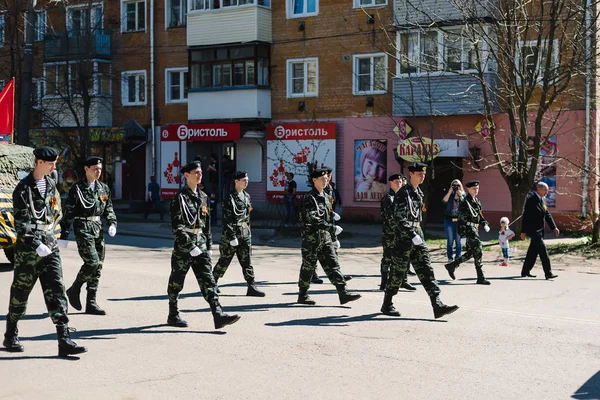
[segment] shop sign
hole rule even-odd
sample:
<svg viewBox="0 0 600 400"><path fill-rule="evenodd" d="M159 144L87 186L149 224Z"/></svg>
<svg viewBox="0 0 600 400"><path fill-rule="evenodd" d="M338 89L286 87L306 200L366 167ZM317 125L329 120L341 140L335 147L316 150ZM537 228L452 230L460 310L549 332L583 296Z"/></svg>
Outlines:
<svg viewBox="0 0 600 400"><path fill-rule="evenodd" d="M180 141L184 142L201 141L235 141L240 140L240 124L233 123L231 124L174 124L163 126L161 130L161 141Z"/></svg>
<svg viewBox="0 0 600 400"><path fill-rule="evenodd" d="M125 130L122 128L107 128L105 129L90 129L89 133L89 137L91 142L123 142L125 138Z"/></svg>
<svg viewBox="0 0 600 400"><path fill-rule="evenodd" d="M331 139L335 139L336 135L336 123L330 123L291 124L273 124L267 125L267 140L308 140Z"/></svg>
<svg viewBox="0 0 600 400"><path fill-rule="evenodd" d="M408 162L424 162L429 161L437 157L440 152L440 147L438 143L426 137L421 138L417 137L412 137L399 143L397 147L397 153L399 157Z"/></svg>

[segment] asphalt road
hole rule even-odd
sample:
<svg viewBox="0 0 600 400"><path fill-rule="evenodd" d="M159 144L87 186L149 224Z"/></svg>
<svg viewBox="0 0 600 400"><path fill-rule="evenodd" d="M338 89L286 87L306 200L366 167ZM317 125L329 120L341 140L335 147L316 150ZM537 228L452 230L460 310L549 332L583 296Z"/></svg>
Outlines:
<svg viewBox="0 0 600 400"><path fill-rule="evenodd" d="M55 331L47 315L39 284L32 292L26 318L18 324L25 353L8 353L0 349L0 399L168 399L183 398L208 399L511 399L600 399L600 272L566 267L555 281L520 278L518 265L505 268L492 264L485 268L492 285L488 287L475 285L475 269L469 265L458 269L458 280L449 283L440 258L434 264L445 303L460 305L460 310L443 320L434 320L429 301L420 284L416 293L401 292L393 300L403 316L398 319L379 314L383 294L378 291L380 254L373 249L340 250L343 272L355 276L348 286L364 295L361 300L341 307L331 284L313 285L310 292L317 306L295 305L300 254L298 249L259 247L254 248L254 264L259 285L268 295L264 298L247 298L239 264L235 260L221 283L224 311L241 314L239 323L215 332L208 306L198 294L197 284L190 271L180 302L183 317L190 323L190 328L175 328L165 325L168 309L166 290L172 241L118 236L110 240L98 297L108 316L89 316L76 311L70 314L74 340L90 349L79 358L58 359ZM63 253L64 276L68 286L73 280L80 264L74 241ZM0 311L6 312L12 273L5 269L0 272Z"/></svg>

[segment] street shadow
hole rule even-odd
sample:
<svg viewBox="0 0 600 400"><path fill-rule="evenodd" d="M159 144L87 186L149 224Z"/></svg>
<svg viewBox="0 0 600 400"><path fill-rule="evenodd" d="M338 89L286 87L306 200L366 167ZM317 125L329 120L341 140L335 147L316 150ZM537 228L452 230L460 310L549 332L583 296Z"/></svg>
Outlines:
<svg viewBox="0 0 600 400"><path fill-rule="evenodd" d="M4 357L0 354L0 361L8 360L22 360L39 359L54 360L76 361L80 360L80 357L74 356L57 356L59 355L53 356L14 356ZM7 351L3 349L2 352L8 354L14 354Z"/></svg>
<svg viewBox="0 0 600 400"><path fill-rule="evenodd" d="M575 399L588 400L596 400L600 399L600 371L599 371L594 375L579 388L571 397Z"/></svg>
<svg viewBox="0 0 600 400"><path fill-rule="evenodd" d="M42 320L46 318L50 318L48 313L44 313L42 314L30 314L32 315L27 314L22 318L20 319L23 320ZM0 321L5 321L6 319L6 314L2 314L1 316L0 314ZM71 315L70 312L69 315Z"/></svg>
<svg viewBox="0 0 600 400"><path fill-rule="evenodd" d="M333 308L350 310L351 306L335 305L323 305L315 304L317 305L298 304L294 302L288 303L249 304L241 305L233 305L231 306L223 305L223 310L225 313L242 312L267 311L273 309L281 309L293 307L294 308ZM179 310L182 312L210 312L210 308L202 308L198 309L191 309Z"/></svg>
<svg viewBox="0 0 600 400"><path fill-rule="evenodd" d="M0 273L5 272L11 272L13 271L13 267L11 263L0 263Z"/></svg>
<svg viewBox="0 0 600 400"><path fill-rule="evenodd" d="M281 326L349 326L349 323L369 321L413 321L439 323L445 323L448 321L442 320L413 318L391 317L386 317L379 313L372 313L374 314L369 314L350 317L346 315L332 316L328 316L315 318L299 319L274 323L265 323L266 326L280 327Z"/></svg>
<svg viewBox="0 0 600 400"><path fill-rule="evenodd" d="M163 294L161 295L157 295L141 296L125 298L117 298L107 299L107 301L113 301L117 302L124 301L149 301L168 300L168 294ZM195 292L191 293L179 294L179 299L186 298L193 298L195 297L202 298L201 292Z"/></svg>
<svg viewBox="0 0 600 400"><path fill-rule="evenodd" d="M474 277L470 278L460 278L456 280L447 279L443 279L438 280L438 285L453 285L457 286L464 285L476 285L477 278ZM491 281L517 280L522 281L528 281L539 280L539 278L526 278L519 276L493 277L486 277L486 280Z"/></svg>

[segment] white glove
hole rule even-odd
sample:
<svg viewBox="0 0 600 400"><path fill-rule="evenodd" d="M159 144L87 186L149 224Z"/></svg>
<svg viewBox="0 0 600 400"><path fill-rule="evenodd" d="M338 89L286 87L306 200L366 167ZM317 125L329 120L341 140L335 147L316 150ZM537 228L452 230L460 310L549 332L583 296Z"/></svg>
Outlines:
<svg viewBox="0 0 600 400"><path fill-rule="evenodd" d="M194 247L190 253L190 254L192 257L196 257L200 255L202 252L200 248L196 246L197 247Z"/></svg>
<svg viewBox="0 0 600 400"><path fill-rule="evenodd" d="M41 257L45 257L51 254L52 252L49 247L42 243L36 249L36 253Z"/></svg>
<svg viewBox="0 0 600 400"><path fill-rule="evenodd" d="M489 225L485 224L487 225L484 225L484 230L485 232L489 232L490 230L490 229Z"/></svg>
<svg viewBox="0 0 600 400"><path fill-rule="evenodd" d="M341 216L335 212L333 212L333 217L334 221L339 221L341 218Z"/></svg>
<svg viewBox="0 0 600 400"><path fill-rule="evenodd" d="M466 238L461 238L460 242L462 247L466 246Z"/></svg>
<svg viewBox="0 0 600 400"><path fill-rule="evenodd" d="M114 237L116 234L116 227L113 225L112 225L108 228L108 232L109 236Z"/></svg>
<svg viewBox="0 0 600 400"><path fill-rule="evenodd" d="M422 239L419 235L415 235L412 239L413 244L415 245L419 245L423 244L423 240Z"/></svg>
<svg viewBox="0 0 600 400"><path fill-rule="evenodd" d="M343 230L343 228L340 228L342 227L336 225L335 228L335 235L337 236L341 234Z"/></svg>
<svg viewBox="0 0 600 400"><path fill-rule="evenodd" d="M234 247L238 246L239 244L238 240L236 237L235 239L230 241L230 245Z"/></svg>
<svg viewBox="0 0 600 400"><path fill-rule="evenodd" d="M59 239L58 242L59 247L62 248L67 248L69 243L69 241L67 240Z"/></svg>
<svg viewBox="0 0 600 400"><path fill-rule="evenodd" d="M209 256L212 258L213 253L212 249L207 251Z"/></svg>
<svg viewBox="0 0 600 400"><path fill-rule="evenodd" d="M335 249L337 249L341 248L341 244L340 244L339 240L336 240L333 244Z"/></svg>

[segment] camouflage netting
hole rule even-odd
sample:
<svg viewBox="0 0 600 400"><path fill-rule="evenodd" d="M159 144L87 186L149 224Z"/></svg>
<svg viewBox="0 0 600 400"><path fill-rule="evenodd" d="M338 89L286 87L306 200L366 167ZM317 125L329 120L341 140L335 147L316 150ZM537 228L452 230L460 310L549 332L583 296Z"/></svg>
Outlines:
<svg viewBox="0 0 600 400"><path fill-rule="evenodd" d="M4 145L0 145L0 188L11 192L19 181L17 171L25 171L27 172L33 169L34 161L33 148L29 147L11 144L6 144Z"/></svg>

